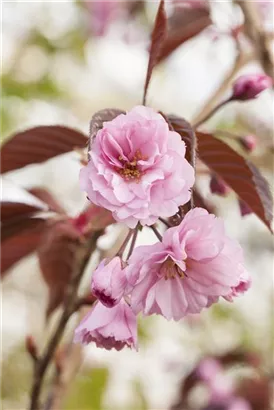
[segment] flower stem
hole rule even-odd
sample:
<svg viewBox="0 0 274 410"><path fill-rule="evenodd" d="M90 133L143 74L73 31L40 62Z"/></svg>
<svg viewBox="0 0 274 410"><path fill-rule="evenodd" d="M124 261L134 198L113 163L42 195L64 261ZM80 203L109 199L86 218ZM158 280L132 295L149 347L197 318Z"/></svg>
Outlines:
<svg viewBox="0 0 274 410"><path fill-rule="evenodd" d="M127 245L134 232L134 230L132 229L130 229L125 239L116 255L117 256L122 257L123 253L124 252Z"/></svg>
<svg viewBox="0 0 274 410"><path fill-rule="evenodd" d="M162 236L154 225L151 225L150 227L153 231L159 240L160 241L162 241Z"/></svg>
<svg viewBox="0 0 274 410"><path fill-rule="evenodd" d="M95 232L79 250L76 256L75 269L67 288L66 296L64 302L64 308L61 317L44 351L38 359L35 365L34 374L31 390L30 403L29 410L36 410L40 409L40 396L45 376L45 374L54 355L59 342L65 330L66 325L74 311L75 311L74 306L77 295L78 288L91 254L95 249L98 238L103 234L103 230Z"/></svg>
<svg viewBox="0 0 274 410"><path fill-rule="evenodd" d="M129 252L127 256L127 260L128 260L132 253L135 245L138 233L139 227L139 223L134 230L133 233L133 235L130 247Z"/></svg>
<svg viewBox="0 0 274 410"><path fill-rule="evenodd" d="M193 124L193 128L195 129L197 128L205 122L210 118L225 105L231 101L232 101L232 97L229 97L229 98L223 101L218 104L206 115L197 122Z"/></svg>

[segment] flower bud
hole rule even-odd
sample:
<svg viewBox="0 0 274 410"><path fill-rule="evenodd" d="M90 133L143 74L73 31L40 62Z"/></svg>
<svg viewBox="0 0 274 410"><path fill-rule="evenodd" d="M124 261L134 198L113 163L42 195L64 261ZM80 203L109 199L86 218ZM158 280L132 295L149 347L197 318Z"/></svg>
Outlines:
<svg viewBox="0 0 274 410"><path fill-rule="evenodd" d="M241 137L240 136L239 141L242 147L248 152L253 152L257 145L257 138L253 135L246 135L248 136Z"/></svg>
<svg viewBox="0 0 274 410"><path fill-rule="evenodd" d="M38 359L38 355L37 346L33 337L34 336L28 335L25 340L26 348L31 357L36 361Z"/></svg>
<svg viewBox="0 0 274 410"><path fill-rule="evenodd" d="M107 307L112 307L116 305L121 299L125 291L126 286L127 282L126 277L122 268L122 262L119 256L115 256L108 264L106 258L102 261L94 272L92 277L91 288L93 294Z"/></svg>
<svg viewBox="0 0 274 410"><path fill-rule="evenodd" d="M239 77L236 81L233 86L233 91L232 100L242 100L242 101L256 98L260 93L266 89L271 87L273 83L271 77L263 74L251 74L245 75Z"/></svg>
<svg viewBox="0 0 274 410"><path fill-rule="evenodd" d="M214 175L211 178L210 185L210 189L212 193L218 195L223 196L227 196L230 190L229 188L222 179Z"/></svg>
<svg viewBox="0 0 274 410"><path fill-rule="evenodd" d="M239 200L239 205L241 216L243 217L252 213L252 211L250 207L248 206L246 202L245 202L240 199Z"/></svg>

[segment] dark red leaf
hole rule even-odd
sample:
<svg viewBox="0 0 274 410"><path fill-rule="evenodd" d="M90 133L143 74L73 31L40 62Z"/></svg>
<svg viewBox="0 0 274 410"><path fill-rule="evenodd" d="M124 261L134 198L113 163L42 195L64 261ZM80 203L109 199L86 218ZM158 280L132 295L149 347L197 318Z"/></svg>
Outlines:
<svg viewBox="0 0 274 410"><path fill-rule="evenodd" d="M61 205L48 190L39 187L35 187L27 191L30 193L40 200L46 204L47 204L49 210L55 212L59 214L66 214L66 212Z"/></svg>
<svg viewBox="0 0 274 410"><path fill-rule="evenodd" d="M1 218L2 224L15 218L28 218L34 214L38 212L48 211L48 207L45 205L44 209L43 206L39 207L38 205L31 205L26 203L14 202L1 202Z"/></svg>
<svg viewBox="0 0 274 410"><path fill-rule="evenodd" d="M172 115L170 115L166 117L169 121L174 131L178 132L180 134L186 145L186 159L190 162L193 167L195 167L196 148L196 137L195 132L192 128L190 124L185 119Z"/></svg>
<svg viewBox="0 0 274 410"><path fill-rule="evenodd" d="M103 127L103 123L112 120L121 114L125 114L125 111L124 111L117 109L104 109L95 113L92 117L90 124L90 129L89 138L90 136L89 143L89 149L91 149L91 145L93 141L94 138L99 130Z"/></svg>
<svg viewBox="0 0 274 410"><path fill-rule="evenodd" d="M67 286L74 268L77 250L81 244L81 233L73 225L70 220L60 221L56 223L48 229L38 250L39 263L43 277L49 289L49 300L47 312L48 317L60 304L63 300Z"/></svg>
<svg viewBox="0 0 274 410"><path fill-rule="evenodd" d="M45 225L47 221L46 219L34 217L35 218L29 217L25 218L15 218L10 220L6 222L1 225L1 243L11 237L20 234L25 231L30 229L34 229L36 227Z"/></svg>
<svg viewBox="0 0 274 410"><path fill-rule="evenodd" d="M144 106L146 102L146 97L147 91L153 70L155 66L158 62L166 35L167 31L167 19L164 7L164 0L161 0L159 6L155 21L154 27L152 33L151 40L151 44L150 48L148 65L145 83L144 89L143 102Z"/></svg>
<svg viewBox="0 0 274 410"><path fill-rule="evenodd" d="M3 173L27 166L25 165L40 163L58 155L71 151L75 148L84 148L87 144L87 137L79 131L67 127L59 126L38 126L15 134L1 147L1 172Z"/></svg>
<svg viewBox="0 0 274 410"><path fill-rule="evenodd" d="M266 410L271 409L273 402L273 391L272 382L271 378L264 375L260 376L262 377L250 378L252 377L240 379L240 384L237 388L237 395L244 398L249 403L252 410L261 410L265 409Z"/></svg>
<svg viewBox="0 0 274 410"><path fill-rule="evenodd" d="M200 159L212 170L224 180L250 208L267 226L271 231L272 211L272 196L267 182L258 169L251 163L245 159L222 141L217 139L213 135L199 132L196 132L198 140L198 154Z"/></svg>
<svg viewBox="0 0 274 410"><path fill-rule="evenodd" d="M47 226L46 221L42 221L31 226L29 224L27 229L21 230L15 235L7 237L5 241L1 237L1 275L4 276L9 268L26 256L35 251L39 244L43 234L45 227Z"/></svg>
<svg viewBox="0 0 274 410"><path fill-rule="evenodd" d="M212 23L210 17L210 15L208 7L199 7L195 8L181 8L180 10L176 10L174 15L168 20L169 26L168 34L162 46L160 54L158 58L158 62L162 61L167 57L181 45L198 34Z"/></svg>

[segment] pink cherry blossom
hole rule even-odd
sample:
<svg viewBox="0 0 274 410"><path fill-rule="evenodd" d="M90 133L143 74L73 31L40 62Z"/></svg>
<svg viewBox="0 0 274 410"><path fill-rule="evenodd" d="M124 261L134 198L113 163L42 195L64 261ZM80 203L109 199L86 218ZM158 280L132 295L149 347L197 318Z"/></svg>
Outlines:
<svg viewBox="0 0 274 410"><path fill-rule="evenodd" d="M87 344L91 342L95 342L97 347L100 347L109 350L113 348L119 351L126 346L137 350L137 322L136 317L127 303L123 299L117 305L109 309L99 302L98 301L76 329L74 337L74 342L78 343Z"/></svg>
<svg viewBox="0 0 274 410"><path fill-rule="evenodd" d="M191 8L196 9L194 8L203 9L209 7L208 0L173 0L174 6L179 9L182 8Z"/></svg>
<svg viewBox="0 0 274 410"><path fill-rule="evenodd" d="M126 285L126 278L121 266L122 262L118 256L112 259L108 264L105 258L103 261L102 261L94 272L92 277L91 288L92 292L104 305L108 307L112 307L118 303L121 299L124 293Z"/></svg>
<svg viewBox="0 0 274 410"><path fill-rule="evenodd" d="M252 410L252 408L250 404L246 401L246 399L239 397L235 397L233 398L232 398L228 406L227 405L227 410Z"/></svg>
<svg viewBox="0 0 274 410"><path fill-rule="evenodd" d="M196 371L199 377L200 378L205 382L209 383L215 379L221 373L222 369L222 367L219 361L213 358L209 357L208 357L200 361Z"/></svg>
<svg viewBox="0 0 274 410"><path fill-rule="evenodd" d="M185 158L185 144L178 133L169 130L168 124L162 116L148 107L138 106L126 114L121 114L113 120L105 123L103 127L97 134L90 152L90 160L87 166L82 169L80 175L80 182L82 190L86 192L90 201L111 211L116 220L126 223L130 228L134 228L139 221L144 225L151 225L160 217L168 217L174 215L178 210L178 206L186 203L190 198L190 189L194 183L194 170Z"/></svg>
<svg viewBox="0 0 274 410"><path fill-rule="evenodd" d="M104 36L112 22L117 19L122 10L123 2L113 1L97 0L99 1L84 1L90 13L89 17L92 33L96 36Z"/></svg>
<svg viewBox="0 0 274 410"><path fill-rule="evenodd" d="M246 292L250 287L251 285L251 280L249 275L246 269L242 266L242 271L240 275L240 280L237 286L231 288L231 293L223 297L227 300L231 302L232 302L234 298L239 296Z"/></svg>
<svg viewBox="0 0 274 410"><path fill-rule="evenodd" d="M168 319L178 320L190 313L198 313L204 308L217 301L220 296L231 298L231 295L236 296L244 289L240 282L249 281L249 277L243 266L243 259L242 250L239 244L225 235L223 221L201 208L197 208L188 212L180 225L169 229L164 233L162 242L153 245L136 247L129 260L129 265L126 269L131 295L131 307L136 314L141 311L146 315L155 314L161 314Z"/></svg>
<svg viewBox="0 0 274 410"><path fill-rule="evenodd" d="M233 86L233 95L232 99L237 100L247 100L255 98L259 94L266 89L271 87L273 83L271 77L264 74L249 74L243 75L239 77L236 81Z"/></svg>

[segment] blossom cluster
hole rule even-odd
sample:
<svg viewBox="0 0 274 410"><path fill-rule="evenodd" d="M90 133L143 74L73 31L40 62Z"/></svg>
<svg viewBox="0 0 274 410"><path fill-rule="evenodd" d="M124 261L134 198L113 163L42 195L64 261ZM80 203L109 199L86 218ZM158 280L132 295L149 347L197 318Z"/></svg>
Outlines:
<svg viewBox="0 0 274 410"><path fill-rule="evenodd" d="M195 181L193 168L185 157L186 147L179 134L170 129L165 118L148 107L138 106L128 113L120 115L113 120L105 123L92 142L88 165L81 170L80 179L81 187L87 194L90 201L111 211L116 220L124 223L130 228L127 240L118 254L110 260L103 260L92 275L91 290L97 301L75 331L75 341L86 344L94 341L98 347L121 349L125 346L137 349L137 314L146 316L155 314L164 316L168 320L178 321L190 314L197 314L222 298L230 302L250 287L250 277L244 266L243 253L239 244L226 235L223 221L203 208L195 208L182 215L179 208L190 200L191 190ZM145 226L151 227L156 233L159 241L152 245L134 247L137 234ZM179 225L171 226L165 221L168 228L161 237L155 226L156 221L175 216L180 218ZM127 243L131 245L129 255L123 259Z"/></svg>

